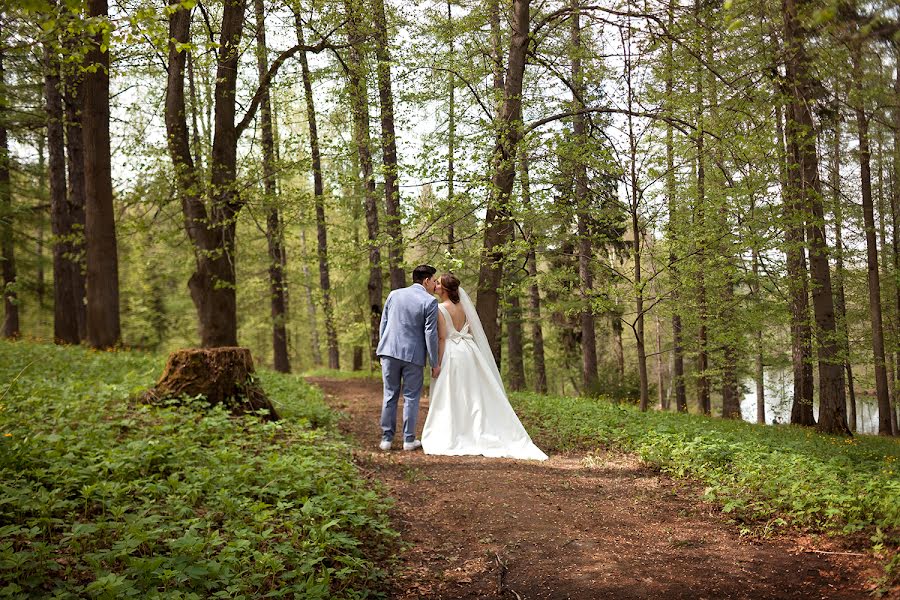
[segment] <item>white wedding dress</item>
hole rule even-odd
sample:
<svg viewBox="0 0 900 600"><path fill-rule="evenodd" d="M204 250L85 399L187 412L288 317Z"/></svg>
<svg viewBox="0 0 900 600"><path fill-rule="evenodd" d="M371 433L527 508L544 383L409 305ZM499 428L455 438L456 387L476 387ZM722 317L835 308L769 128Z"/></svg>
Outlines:
<svg viewBox="0 0 900 600"><path fill-rule="evenodd" d="M473 305L464 291L460 289L461 303L467 318L466 324L458 332L446 307L439 305L447 329L440 375L432 382L429 409L421 440L424 453L435 455L478 455L521 459L544 460L548 458L532 441L509 403L493 357Z"/></svg>

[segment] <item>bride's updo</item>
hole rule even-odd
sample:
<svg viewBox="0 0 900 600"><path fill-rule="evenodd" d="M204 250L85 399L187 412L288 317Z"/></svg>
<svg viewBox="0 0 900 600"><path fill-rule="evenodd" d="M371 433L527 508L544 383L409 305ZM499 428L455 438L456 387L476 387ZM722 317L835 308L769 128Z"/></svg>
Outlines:
<svg viewBox="0 0 900 600"><path fill-rule="evenodd" d="M442 287L446 292L449 298L454 304L458 304L460 301L459 291L460 283L459 279L454 275L450 273L445 273L440 278L440 282Z"/></svg>

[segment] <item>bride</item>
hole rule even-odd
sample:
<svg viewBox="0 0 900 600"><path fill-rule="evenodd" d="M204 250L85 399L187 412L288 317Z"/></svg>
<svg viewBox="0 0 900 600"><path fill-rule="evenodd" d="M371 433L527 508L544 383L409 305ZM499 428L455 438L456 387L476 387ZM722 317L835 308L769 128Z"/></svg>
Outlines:
<svg viewBox="0 0 900 600"><path fill-rule="evenodd" d="M497 367L473 304L455 276L449 273L441 276L435 290L441 300L438 315L439 356L440 374L432 383L429 409L422 436L423 451L427 454L448 455L477 455L523 459L546 460L547 456L531 440L508 401Z"/></svg>

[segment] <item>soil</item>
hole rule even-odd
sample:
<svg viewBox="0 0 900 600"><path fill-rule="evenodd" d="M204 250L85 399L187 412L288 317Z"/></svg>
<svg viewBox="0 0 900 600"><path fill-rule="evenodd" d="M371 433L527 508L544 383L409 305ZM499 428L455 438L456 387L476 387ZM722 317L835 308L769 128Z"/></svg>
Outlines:
<svg viewBox="0 0 900 600"><path fill-rule="evenodd" d="M882 571L876 559L847 541L790 531L771 538L758 535L765 527L756 523L753 535L741 535L742 528L716 506L702 501L702 489L693 482L669 478L646 466L633 456L618 453L554 454L545 462L469 457L427 456L420 451L402 452L398 435L390 452L379 451L382 384L372 380L339 381L315 378L309 380L323 389L330 405L345 414L340 427L353 441L355 461L367 475L381 481L395 500L391 519L405 542L398 561L391 565L390 597L400 600L426 598L564 600L661 598L674 599L764 598L768 599L871 598L872 582ZM428 400L423 396L418 425L420 433L427 414Z"/></svg>

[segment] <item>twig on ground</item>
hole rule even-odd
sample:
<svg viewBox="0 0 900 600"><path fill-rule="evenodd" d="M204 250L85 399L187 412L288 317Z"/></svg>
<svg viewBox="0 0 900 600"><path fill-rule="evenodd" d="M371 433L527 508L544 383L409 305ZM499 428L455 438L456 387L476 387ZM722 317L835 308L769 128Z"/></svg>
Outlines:
<svg viewBox="0 0 900 600"><path fill-rule="evenodd" d="M498 594L502 596L507 592L513 595L518 600L522 600L522 597L516 592L507 586L505 582L505 578L508 572L508 568L506 564L502 559L499 554L495 552L495 557L498 568Z"/></svg>
<svg viewBox="0 0 900 600"><path fill-rule="evenodd" d="M838 552L832 551L810 550L806 550L807 553L813 553L831 555L839 555L862 556L867 556L863 553L853 552Z"/></svg>

